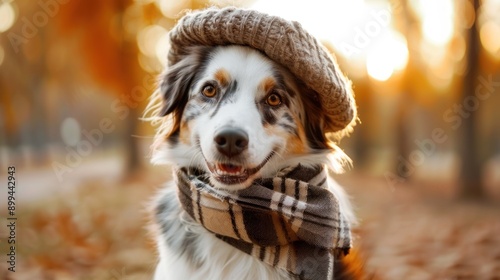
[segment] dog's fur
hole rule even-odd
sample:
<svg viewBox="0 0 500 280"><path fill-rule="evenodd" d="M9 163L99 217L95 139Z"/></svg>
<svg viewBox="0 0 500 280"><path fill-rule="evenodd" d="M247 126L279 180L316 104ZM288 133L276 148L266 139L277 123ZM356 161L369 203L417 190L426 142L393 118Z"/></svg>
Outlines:
<svg viewBox="0 0 500 280"><path fill-rule="evenodd" d="M154 145L152 161L157 164L167 163L183 167L196 167L207 172L213 185L229 192L248 187L256 178L274 175L279 169L300 163L304 165L324 164L334 171L339 171L349 160L325 135L323 127L325 119L319 103L317 93L307 87L287 70L256 50L241 46L199 46L188 48L177 64L167 70L162 78L160 87L148 109L151 115L158 115L150 119L159 126ZM154 203L155 220L160 258L155 275L156 280L176 279L294 279L286 271L269 266L220 240L191 219L178 203L175 186L172 182L160 194ZM226 153L218 147L217 136L223 129L236 130L245 135L247 141L241 147L242 151ZM329 186L339 199L341 209L352 224L354 218L349 201L342 188L330 180ZM341 261L335 266L337 279L351 279L351 275Z"/></svg>

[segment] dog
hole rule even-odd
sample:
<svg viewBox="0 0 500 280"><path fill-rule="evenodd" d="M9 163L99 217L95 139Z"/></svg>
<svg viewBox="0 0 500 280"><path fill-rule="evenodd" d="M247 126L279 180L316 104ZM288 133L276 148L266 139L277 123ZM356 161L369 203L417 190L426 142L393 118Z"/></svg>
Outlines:
<svg viewBox="0 0 500 280"><path fill-rule="evenodd" d="M244 190L260 179L274 176L284 168L297 165L306 166L322 165L335 172L341 172L344 165L351 163L346 155L325 136L324 115L316 92L307 86L286 68L275 62L259 51L246 46L229 45L225 46L192 46L185 49L176 64L161 75L160 86L147 110L152 116L150 120L158 126L153 147L152 162L156 164L170 164L178 168L194 168L205 174L207 181L214 189L231 194ZM295 279L300 278L286 270L272 266L238 249L217 237L186 213L179 201L176 182L170 182L159 194L153 203L155 232L159 253L159 261L154 276L154 280L181 279ZM328 177L328 187L338 200L339 207L350 225L356 222L349 199L342 187ZM356 279L357 272L349 254L338 261L335 266L335 279Z"/></svg>

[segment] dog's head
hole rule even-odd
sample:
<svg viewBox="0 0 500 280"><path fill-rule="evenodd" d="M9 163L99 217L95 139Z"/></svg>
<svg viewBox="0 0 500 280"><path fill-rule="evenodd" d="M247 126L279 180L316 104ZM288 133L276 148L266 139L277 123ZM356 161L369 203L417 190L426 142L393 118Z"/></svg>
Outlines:
<svg viewBox="0 0 500 280"><path fill-rule="evenodd" d="M197 46L186 49L179 62L169 68L163 76L157 96L161 101L157 111L161 125L156 137L156 151L153 158L156 162L170 162L182 166L192 166L207 171L213 186L230 190L236 190L248 187L257 177L270 176L283 167L299 163L306 164L326 163L326 155L331 153L336 147L324 136L324 115L316 93L307 87L287 70L258 51L248 47L238 46Z"/></svg>

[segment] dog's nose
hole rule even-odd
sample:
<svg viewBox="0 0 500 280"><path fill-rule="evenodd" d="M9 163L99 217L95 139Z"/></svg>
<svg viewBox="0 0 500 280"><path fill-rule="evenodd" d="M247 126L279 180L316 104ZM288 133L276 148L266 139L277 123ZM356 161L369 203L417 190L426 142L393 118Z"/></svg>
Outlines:
<svg viewBox="0 0 500 280"><path fill-rule="evenodd" d="M248 145L248 136L246 132L240 129L234 128L223 128L217 132L215 138L214 136L214 141L217 148L219 152L229 157L232 157L238 155L246 149Z"/></svg>

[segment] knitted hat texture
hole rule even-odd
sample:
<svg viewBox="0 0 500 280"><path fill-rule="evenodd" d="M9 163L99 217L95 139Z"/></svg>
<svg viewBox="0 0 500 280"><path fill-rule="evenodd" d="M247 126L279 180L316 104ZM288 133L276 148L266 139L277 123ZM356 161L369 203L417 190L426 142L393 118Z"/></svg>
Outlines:
<svg viewBox="0 0 500 280"><path fill-rule="evenodd" d="M318 93L322 108L328 118L326 122L326 132L337 132L354 125L356 116L356 107L350 81L342 74L335 60L325 48L310 34L304 30L298 22L288 20L256 11L230 7L222 9L209 9L188 14L182 18L170 32L170 41L171 47L168 54L168 66L177 64L186 46L201 45L215 46L220 45L245 45L256 49L262 52L274 61L284 66L313 90Z"/></svg>

